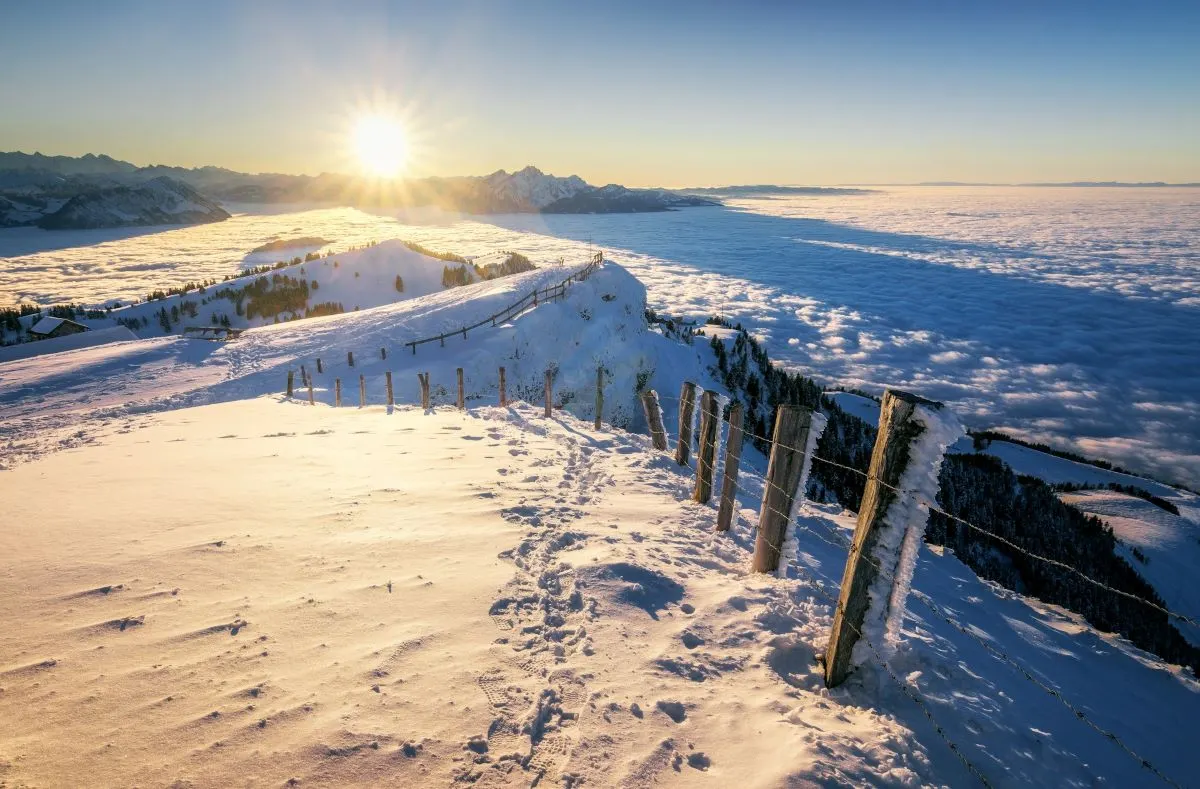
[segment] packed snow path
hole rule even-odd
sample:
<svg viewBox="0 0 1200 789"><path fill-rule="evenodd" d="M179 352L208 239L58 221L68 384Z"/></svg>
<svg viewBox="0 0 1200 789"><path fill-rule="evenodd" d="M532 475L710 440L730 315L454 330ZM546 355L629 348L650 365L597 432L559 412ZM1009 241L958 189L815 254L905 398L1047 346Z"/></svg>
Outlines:
<svg viewBox="0 0 1200 789"><path fill-rule="evenodd" d="M971 785L972 780L917 708L876 666L829 693L815 659L828 637L831 609L809 577L835 593L845 555L813 535L822 530L848 534L850 519L827 509L812 509L799 536L800 572L783 579L749 574L751 509L727 537L711 534L715 509L687 501L692 480L641 436L592 428L564 414L547 421L526 405L461 412L313 407L266 397L114 422L92 445L51 455L0 474L10 524L0 536L0 622L0 783L68 786L86 775L94 785L363 785L596 786ZM923 551L914 585L1124 736L1168 774L1186 780L1200 768L1183 721L1200 715L1198 683L1118 640L1099 636L1072 617L984 585L954 559ZM892 669L920 693L950 737L995 786L1146 785L1151 777L1050 698L947 625L921 618L910 618Z"/></svg>

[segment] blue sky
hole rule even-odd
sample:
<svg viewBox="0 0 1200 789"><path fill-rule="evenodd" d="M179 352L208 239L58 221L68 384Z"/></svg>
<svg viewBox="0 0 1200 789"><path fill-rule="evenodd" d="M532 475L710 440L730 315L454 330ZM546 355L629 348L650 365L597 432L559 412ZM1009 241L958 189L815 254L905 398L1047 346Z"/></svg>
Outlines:
<svg viewBox="0 0 1200 789"><path fill-rule="evenodd" d="M455 2L427 6L400 2L163 2L53 3L7 0L0 12L0 149L75 154L102 152L140 164L219 165L241 170L290 172L353 171L358 165L347 141L358 117L382 109L402 115L412 140L411 174L471 174L532 164L552 172L633 185L886 182L933 180L1200 180L1200 3L897 3Z"/></svg>

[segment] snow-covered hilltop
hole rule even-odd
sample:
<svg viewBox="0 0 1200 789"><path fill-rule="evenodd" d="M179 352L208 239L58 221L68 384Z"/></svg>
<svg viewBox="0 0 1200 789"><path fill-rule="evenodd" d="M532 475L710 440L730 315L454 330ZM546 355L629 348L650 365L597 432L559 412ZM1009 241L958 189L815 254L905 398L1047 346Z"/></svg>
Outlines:
<svg viewBox="0 0 1200 789"><path fill-rule="evenodd" d="M323 257L314 253L248 269L242 275L218 281L187 282L168 291L156 290L137 303L112 309L94 309L57 305L50 312L97 331L124 325L144 338L211 327L239 330L314 317L362 310L419 298L454 287L529 271L535 267L524 255L508 252L497 252L468 259L449 253L436 252L396 239ZM41 340L29 341L29 330L41 316L40 312L16 317L6 312L7 321L0 323L0 345L22 343L22 356L41 353ZM560 278L568 276L566 271L556 269ZM273 255L280 250L274 248L263 254Z"/></svg>

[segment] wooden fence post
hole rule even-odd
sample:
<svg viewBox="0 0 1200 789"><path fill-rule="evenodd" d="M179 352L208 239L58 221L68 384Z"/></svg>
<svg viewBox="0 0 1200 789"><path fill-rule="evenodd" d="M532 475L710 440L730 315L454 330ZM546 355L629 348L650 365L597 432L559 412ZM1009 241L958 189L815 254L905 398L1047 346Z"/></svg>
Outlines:
<svg viewBox="0 0 1200 789"><path fill-rule="evenodd" d="M662 416L657 393L653 390L646 390L640 395L648 427L649 428L654 449L661 451L666 451L668 447L666 433L662 421Z"/></svg>
<svg viewBox="0 0 1200 789"><path fill-rule="evenodd" d="M293 386L294 372L290 369L287 374L287 385L286 396L290 399L293 395Z"/></svg>
<svg viewBox="0 0 1200 789"><path fill-rule="evenodd" d="M702 504L710 501L715 473L716 444L719 420L717 397L715 392L706 390L701 396L701 415L696 475L696 481L693 494L693 500Z"/></svg>
<svg viewBox="0 0 1200 789"><path fill-rule="evenodd" d="M832 632L825 659L826 686L833 687L843 682L852 669L851 661L854 645L859 639L871 601L869 591L880 572L880 557L874 555L881 540L893 541L892 531L906 528L906 523L891 523L886 516L897 495L893 488L897 488L910 460L910 445L922 435L925 429L914 416L918 405L940 410L942 405L907 393L887 390L882 399L878 432L872 455L851 549L843 575L838 606L835 612ZM885 571L894 580L905 535L898 535L894 560L883 562ZM890 599L881 603L885 609L893 603Z"/></svg>
<svg viewBox="0 0 1200 789"><path fill-rule="evenodd" d="M737 478L744 435L743 431L744 409L740 402L731 407L729 417L729 430L725 450L721 499L719 507L716 530L720 532L730 530L736 501Z"/></svg>
<svg viewBox="0 0 1200 789"><path fill-rule="evenodd" d="M456 403L459 410L465 410L464 377L464 373L463 368L460 367L456 369L457 381L457 399Z"/></svg>
<svg viewBox="0 0 1200 789"><path fill-rule="evenodd" d="M696 384L686 380L681 388L679 412L679 435L675 457L678 464L682 466L688 465L690 455L692 436L692 421L695 404Z"/></svg>
<svg viewBox="0 0 1200 789"><path fill-rule="evenodd" d="M305 366L301 365L301 379L302 383L307 384L309 377Z"/></svg>
<svg viewBox="0 0 1200 789"><path fill-rule="evenodd" d="M601 430L601 422L603 406L603 381L604 371L602 366L598 366L596 378L595 413L594 422L594 430Z"/></svg>
<svg viewBox="0 0 1200 789"><path fill-rule="evenodd" d="M354 357L352 351L348 351L347 354L348 366L353 367L354 365Z"/></svg>
<svg viewBox="0 0 1200 789"><path fill-rule="evenodd" d="M429 372L418 373L418 377L420 384L422 408L427 411L430 409L430 395Z"/></svg>
<svg viewBox="0 0 1200 789"><path fill-rule="evenodd" d="M393 390L392 375L391 371L386 371L385 375L387 398L387 404L389 408L394 406L394 395Z"/></svg>
<svg viewBox="0 0 1200 789"><path fill-rule="evenodd" d="M770 456L760 513L758 532L752 566L753 572L772 572L777 569L791 511L804 465L804 447L806 447L811 426L812 412L806 408L784 405L777 409Z"/></svg>
<svg viewBox="0 0 1200 789"><path fill-rule="evenodd" d="M506 379L506 372L505 367L501 366L499 369L499 401L501 407L507 407Z"/></svg>
<svg viewBox="0 0 1200 789"><path fill-rule="evenodd" d="M365 396L365 375L360 374L359 388L360 400L360 408L365 407L366 403Z"/></svg>
<svg viewBox="0 0 1200 789"><path fill-rule="evenodd" d="M545 416L548 418L552 416L552 372L548 369L545 373L544 385L545 403Z"/></svg>
<svg viewBox="0 0 1200 789"><path fill-rule="evenodd" d="M319 373L323 373L323 369L321 359L317 357L316 362L317 372Z"/></svg>
<svg viewBox="0 0 1200 789"><path fill-rule="evenodd" d="M310 405L315 405L312 381L310 380L308 383L308 397Z"/></svg>
<svg viewBox="0 0 1200 789"><path fill-rule="evenodd" d="M336 378L335 381L335 407L340 407L341 405L342 395L341 397L342 390L340 378Z"/></svg>
<svg viewBox="0 0 1200 789"><path fill-rule="evenodd" d="M386 348L382 348L380 349L381 353L381 359L386 361L387 357L387 353Z"/></svg>

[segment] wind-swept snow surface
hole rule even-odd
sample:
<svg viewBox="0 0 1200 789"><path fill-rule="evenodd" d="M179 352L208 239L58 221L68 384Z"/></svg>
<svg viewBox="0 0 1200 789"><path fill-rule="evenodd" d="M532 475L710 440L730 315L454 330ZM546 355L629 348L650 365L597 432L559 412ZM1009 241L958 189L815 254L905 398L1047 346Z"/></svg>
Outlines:
<svg viewBox="0 0 1200 789"><path fill-rule="evenodd" d="M0 537L0 573L11 592L0 598L0 778L14 785L158 785L445 786L458 781L490 786L971 785L970 776L908 696L871 663L835 692L826 691L815 656L826 644L844 551L825 540L850 534L852 520L818 504L801 522L800 561L783 579L747 573L753 535L745 528L714 536L715 508L690 502L691 475L640 437L522 406L504 410L332 409L269 396L113 422L93 446L55 454L0 475L0 493L11 517ZM980 582L956 560L922 551L914 586L946 607L952 617L1035 672L1167 774L1186 782L1200 767L1186 722L1200 715L1200 691L1195 680L1057 611L1043 609ZM1148 785L1153 776L1049 696L948 625L917 608L892 663L968 760L996 786Z"/></svg>

